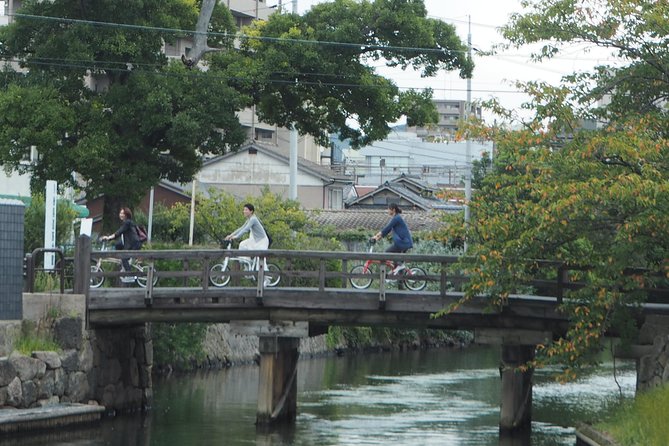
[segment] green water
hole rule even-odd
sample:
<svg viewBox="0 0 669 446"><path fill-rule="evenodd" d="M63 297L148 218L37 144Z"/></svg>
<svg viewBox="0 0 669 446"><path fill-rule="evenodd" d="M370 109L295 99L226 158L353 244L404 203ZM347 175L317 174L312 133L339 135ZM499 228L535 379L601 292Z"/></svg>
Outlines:
<svg viewBox="0 0 669 446"><path fill-rule="evenodd" d="M520 438L499 440L498 433L500 382L498 367L500 355L497 349L486 347L473 348L372 354L335 358L301 360L298 371L298 418L293 428L268 433L257 431L255 425L258 366L235 367L227 370L160 379L154 382L154 406L149 413L117 417L90 428L79 429L35 439L22 439L19 444L167 446L227 445L283 446L386 445L404 446L423 445L529 445L538 446L575 445L574 425L578 422L599 419L620 397L620 392L628 397L633 394L635 382L634 366L630 363L616 364L617 383L614 379L612 362L606 362L595 372L574 383L563 385L554 382L550 371L536 372L533 399L533 419L531 435Z"/></svg>

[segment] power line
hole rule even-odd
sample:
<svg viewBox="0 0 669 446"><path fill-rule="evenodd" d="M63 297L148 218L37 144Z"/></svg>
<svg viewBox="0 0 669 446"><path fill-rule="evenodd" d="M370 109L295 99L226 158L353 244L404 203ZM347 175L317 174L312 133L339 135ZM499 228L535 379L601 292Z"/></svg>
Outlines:
<svg viewBox="0 0 669 446"><path fill-rule="evenodd" d="M273 37L253 36L238 33L232 34L230 33L209 31L201 34L221 37L284 43L295 43L320 45L337 46L352 48L361 48L379 50L436 53L440 54L446 52L466 54L467 50L459 50L443 48L408 47L385 45L374 45L366 43L351 43L321 40L289 39ZM159 31L174 34L200 34L196 31L176 28L156 27L144 25L138 25L65 18L60 17L42 16L18 13L14 13L9 15L30 19L52 21L105 27L124 28L136 30ZM602 57L584 58L577 58L569 57L555 56L551 58L557 60L593 61L602 60ZM484 57L523 57L528 58L532 56L531 54L514 54L510 55L488 54L483 53ZM604 60L616 60L607 58ZM476 54L481 56L481 52Z"/></svg>
<svg viewBox="0 0 669 446"><path fill-rule="evenodd" d="M214 36L245 40L258 40L267 42L288 43L295 43L315 45L323 45L339 47L385 51L412 52L444 54L445 52L467 54L465 50L458 50L446 48L409 47L385 45L377 45L365 43L349 43L332 41L297 39L291 39L261 36L252 36L245 34L238 33L232 34L225 32L215 32L211 31L203 32L181 29L117 23L65 18L59 17L43 16L17 13L13 13L12 16L29 19L51 21L104 27L123 28L138 30L156 31L177 34L205 34L209 36Z"/></svg>
<svg viewBox="0 0 669 446"><path fill-rule="evenodd" d="M171 73L160 71L143 72L159 76L199 79L238 81L254 81L264 84L273 84L315 86L350 88L367 88L375 89L396 88L401 91L411 91L423 88L394 85L374 85L355 83L347 83L301 80L298 79L297 84L294 78L288 79L259 79L251 77L235 76L196 72ZM43 66L91 70L100 69L116 72L129 72L133 70L128 65L146 66L151 67L155 64L142 64L127 62L92 62L72 63L67 59L62 59L63 63L45 62L35 59L28 61L16 59L8 59L9 62L30 64ZM473 89L472 92L483 93L526 94L521 90ZM430 88L433 92L446 91L450 92L465 91L467 89L449 88ZM96 63L102 64L107 63L114 63L124 66L118 68L97 66ZM292 75L302 75L309 76L311 73L288 73Z"/></svg>

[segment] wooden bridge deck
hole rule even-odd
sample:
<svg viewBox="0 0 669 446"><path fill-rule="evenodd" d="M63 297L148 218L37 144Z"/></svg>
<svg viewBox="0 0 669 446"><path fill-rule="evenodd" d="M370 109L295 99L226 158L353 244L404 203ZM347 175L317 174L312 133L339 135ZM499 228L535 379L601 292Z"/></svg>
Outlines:
<svg viewBox="0 0 669 446"><path fill-rule="evenodd" d="M266 290L261 300L257 298L255 288L233 287L203 290L199 288L154 288L151 306L145 304L145 290L138 288L92 290L89 297L89 323L96 325L114 325L138 322L228 322L234 320L263 320L304 321L325 325L387 326L391 327L467 329L484 327L493 328L518 328L563 332L567 319L557 311L557 302L555 298L536 296L511 296L508 305L499 311L491 311L488 299L478 298L468 302L447 316L438 318L431 317L434 313L456 302L462 297L462 293L450 293L443 297L437 292L387 291L385 297L385 305L380 309L379 290L363 290L327 288L321 291L310 288L277 288Z"/></svg>

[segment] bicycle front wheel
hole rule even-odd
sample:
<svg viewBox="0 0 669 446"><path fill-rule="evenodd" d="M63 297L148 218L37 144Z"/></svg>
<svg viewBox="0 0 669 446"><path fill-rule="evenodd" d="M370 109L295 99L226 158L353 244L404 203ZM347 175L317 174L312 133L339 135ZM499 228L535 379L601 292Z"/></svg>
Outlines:
<svg viewBox="0 0 669 446"><path fill-rule="evenodd" d="M95 276L91 275L90 280L90 288L98 288L102 286L104 282L105 278L106 277L100 276ZM91 273L103 273L103 271L101 267L100 267L96 264L91 264Z"/></svg>
<svg viewBox="0 0 669 446"><path fill-rule="evenodd" d="M135 276L135 281L137 285L145 289L148 283L148 277L144 274L146 274L147 268L140 264L131 263L131 269L138 272L142 274ZM155 274L155 269L154 271L154 275L152 283L152 286L156 286L158 279Z"/></svg>
<svg viewBox="0 0 669 446"><path fill-rule="evenodd" d="M210 269L210 274L209 279L212 285L216 287L223 287L227 286L230 281L231 276L230 275L228 266L221 263L213 265Z"/></svg>
<svg viewBox="0 0 669 446"><path fill-rule="evenodd" d="M369 268L365 268L365 265L358 265L353 267L350 271L350 275L356 275L359 277L352 277L349 279L352 286L357 289L366 289L370 287L372 283L373 278L371 272ZM365 275L365 277L360 277L360 275Z"/></svg>
<svg viewBox="0 0 669 446"><path fill-rule="evenodd" d="M414 291L421 291L426 287L427 283L426 278L425 280L426 272L422 268L418 267L412 267L406 271L405 269L403 281L407 289Z"/></svg>
<svg viewBox="0 0 669 446"><path fill-rule="evenodd" d="M271 263L267 263L267 270L264 272L266 285L268 287L274 287L278 285L281 279L281 270L279 266L275 264Z"/></svg>

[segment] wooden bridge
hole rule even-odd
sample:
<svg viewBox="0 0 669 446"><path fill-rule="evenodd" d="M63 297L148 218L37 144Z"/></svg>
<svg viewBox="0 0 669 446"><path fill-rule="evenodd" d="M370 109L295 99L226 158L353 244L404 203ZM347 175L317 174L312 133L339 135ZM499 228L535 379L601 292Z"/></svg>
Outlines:
<svg viewBox="0 0 669 446"><path fill-rule="evenodd" d="M238 251L208 250L197 249L124 251L125 255L141 261L146 267L139 275L146 277L146 287L118 283L122 274L117 271L91 272L91 265L120 254L91 250L90 238L81 237L77 245L74 291L87 296L87 322L91 328L121 326L154 322L232 322L260 337L261 368L257 419L259 424L294 420L296 413L296 364L300 337L324 333L329 325L379 326L406 328L463 329L474 331L477 342L502 344L502 385L500 429L510 431L528 426L531 419L531 388L532 370L520 373L516 368L533 358L535 347L565 333L569 321L558 309L565 291L582 286L570 281L568 271L558 262L535 262L535 266L554 279L536 280L523 286L535 294L512 294L503 307L492 307L485 297L472 298L444 317L432 317L435 313L462 299L461 285L467 279L452 268L459 258L434 255L269 250L265 251L244 251L247 256L264 256L281 267L281 281L277 287L268 288L263 285L263 271L231 271L232 280L227 287L212 287L212 266L226 256L238 255ZM421 266L425 271L426 288L419 292L402 289L401 282L389 273L383 262L388 259ZM352 288L349 281L359 275L350 273L351 267L371 259L381 262L372 287L363 290ZM91 274L114 285L95 289L89 287ZM648 308L652 313L668 313L669 305L657 304Z"/></svg>

